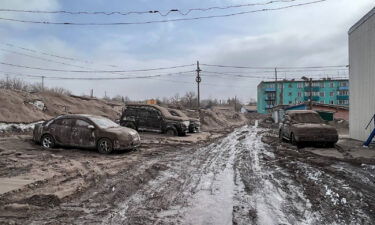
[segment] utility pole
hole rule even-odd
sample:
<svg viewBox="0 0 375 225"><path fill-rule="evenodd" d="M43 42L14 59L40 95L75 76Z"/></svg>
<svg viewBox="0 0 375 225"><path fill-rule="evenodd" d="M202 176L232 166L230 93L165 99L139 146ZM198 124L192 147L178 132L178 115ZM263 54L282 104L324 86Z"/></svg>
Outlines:
<svg viewBox="0 0 375 225"><path fill-rule="evenodd" d="M237 96L235 96L235 112L237 108Z"/></svg>
<svg viewBox="0 0 375 225"><path fill-rule="evenodd" d="M91 89L90 96L92 99L93 97L93 89Z"/></svg>
<svg viewBox="0 0 375 225"><path fill-rule="evenodd" d="M6 78L6 89L9 89L9 76L7 73Z"/></svg>
<svg viewBox="0 0 375 225"><path fill-rule="evenodd" d="M309 109L312 110L312 78L310 78L309 81L309 87L310 91L309 98Z"/></svg>
<svg viewBox="0 0 375 225"><path fill-rule="evenodd" d="M44 80L45 76L41 76L42 80L42 91L44 91Z"/></svg>
<svg viewBox="0 0 375 225"><path fill-rule="evenodd" d="M198 95L197 96L197 103L198 111L200 111L200 85L201 79L200 74L201 70L199 66L199 61L197 61L197 68L196 70L197 74L196 78L197 86Z"/></svg>
<svg viewBox="0 0 375 225"><path fill-rule="evenodd" d="M275 105L273 106L277 106L278 105L277 100L277 94L278 86L277 88L278 83L277 85L278 80L277 75L277 69L275 66Z"/></svg>

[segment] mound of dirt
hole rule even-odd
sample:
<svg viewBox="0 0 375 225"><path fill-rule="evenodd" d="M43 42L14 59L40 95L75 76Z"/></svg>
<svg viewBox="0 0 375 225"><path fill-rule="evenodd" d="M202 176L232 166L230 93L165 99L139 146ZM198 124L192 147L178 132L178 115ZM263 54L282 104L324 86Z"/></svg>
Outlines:
<svg viewBox="0 0 375 225"><path fill-rule="evenodd" d="M235 126L240 126L246 124L248 120L247 119L242 113L235 112L231 107L212 107L214 108L210 109L201 110L201 120L202 130L209 131L232 127Z"/></svg>
<svg viewBox="0 0 375 225"><path fill-rule="evenodd" d="M11 123L30 123L43 120L47 120L53 117L63 114L90 114L104 116L114 120L119 118L122 106L121 104L110 103L103 100L86 98L82 97L64 95L51 92L47 92L31 93L20 91L0 89L0 122Z"/></svg>

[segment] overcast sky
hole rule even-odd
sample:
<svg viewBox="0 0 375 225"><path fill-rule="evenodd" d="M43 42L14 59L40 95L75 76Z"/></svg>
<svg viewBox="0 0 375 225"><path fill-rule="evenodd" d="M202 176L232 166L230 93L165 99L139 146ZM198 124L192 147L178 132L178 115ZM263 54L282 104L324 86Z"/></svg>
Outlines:
<svg viewBox="0 0 375 225"><path fill-rule="evenodd" d="M276 11L271 11L239 15L230 17L140 25L104 26L78 26L33 24L4 21L0 20L0 62L44 68L71 70L129 70L195 64L198 59L203 64L211 64L266 67L299 66L348 65L347 31L357 21L375 6L374 0L328 0L316 4ZM167 70L118 74L108 73L74 73L41 71L0 65L1 71L35 75L66 77L112 77L154 75L181 72L185 73L166 76L150 79L141 79L106 81L87 81L46 79L45 84L50 87L59 86L69 89L76 94L88 94L92 88L96 96L103 96L105 92L110 96L121 95L136 99L174 96L177 92L181 95L188 91L196 91L195 76L194 66ZM269 2L269 0L157 0L142 0L136 1L110 0L0 0L1 9L87 11L139 11L158 10L165 12L171 9L188 9L241 4ZM258 73L247 70L202 66L202 97L225 98L236 96L246 103L251 98L256 98L256 88L259 82L273 77L273 71ZM0 17L13 19L58 22L96 22L100 23L149 21L226 14L265 8L273 8L313 1L314 0L297 0L292 2L272 4L264 6L235 8L227 10L214 10L203 12L193 12L186 17L173 12L167 18L155 14L123 16L43 14L1 12ZM284 78L308 75L313 72L282 72L278 75ZM347 71L325 71L318 74L324 76L347 76ZM204 71L258 76L254 78L212 74ZM41 54L38 52L42 52L81 60L73 61ZM14 53L21 53L59 62L49 62ZM6 43L38 51L32 52L7 45ZM40 79L22 78L28 81L40 83Z"/></svg>

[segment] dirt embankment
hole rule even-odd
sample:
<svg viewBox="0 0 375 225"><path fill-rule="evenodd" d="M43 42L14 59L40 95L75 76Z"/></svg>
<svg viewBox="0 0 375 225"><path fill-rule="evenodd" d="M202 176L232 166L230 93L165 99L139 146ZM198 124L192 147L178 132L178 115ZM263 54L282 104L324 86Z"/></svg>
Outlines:
<svg viewBox="0 0 375 225"><path fill-rule="evenodd" d="M51 92L28 93L28 92L0 89L0 122L9 123L30 123L43 120L47 120L53 117L63 114L73 114L78 113L98 115L107 117L114 120L119 118L122 106L121 104L107 102L103 100L86 98L82 97L64 95Z"/></svg>

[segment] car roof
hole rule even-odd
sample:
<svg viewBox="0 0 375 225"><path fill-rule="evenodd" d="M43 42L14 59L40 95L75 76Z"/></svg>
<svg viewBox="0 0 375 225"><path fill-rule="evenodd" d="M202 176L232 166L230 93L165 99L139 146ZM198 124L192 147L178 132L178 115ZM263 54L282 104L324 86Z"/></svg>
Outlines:
<svg viewBox="0 0 375 225"><path fill-rule="evenodd" d="M158 110L162 113L165 118L168 118L174 120L182 120L183 118L171 115L167 108L157 105L151 104L133 103L131 104L127 104L126 107L151 107Z"/></svg>
<svg viewBox="0 0 375 225"><path fill-rule="evenodd" d="M107 118L105 117L99 116L87 114L64 114L66 115L62 115L55 118L57 119L58 118L73 118L71 119L78 118Z"/></svg>

